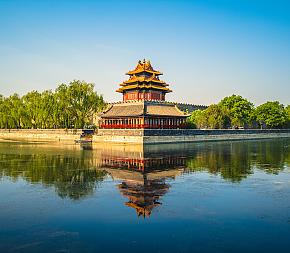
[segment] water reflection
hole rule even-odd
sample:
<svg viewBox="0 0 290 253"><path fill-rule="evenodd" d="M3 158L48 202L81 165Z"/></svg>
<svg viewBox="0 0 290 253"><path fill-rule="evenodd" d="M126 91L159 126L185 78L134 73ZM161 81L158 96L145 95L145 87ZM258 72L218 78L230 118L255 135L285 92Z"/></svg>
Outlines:
<svg viewBox="0 0 290 253"><path fill-rule="evenodd" d="M33 184L41 184L46 187L53 186L58 194L61 198L68 198L76 200L87 197L89 195L93 194L95 190L106 175L105 171L94 169L93 164L94 162L91 154L83 153L78 152L74 147L66 146L67 150L57 146L5 144L0 146L0 177L9 177L16 180L21 178Z"/></svg>
<svg viewBox="0 0 290 253"><path fill-rule="evenodd" d="M148 252L285 252L289 252L290 218L289 214L290 192L290 139L277 140L222 142L164 145L96 145L90 146L12 143L0 143L0 252Z"/></svg>
<svg viewBox="0 0 290 253"><path fill-rule="evenodd" d="M138 172L126 170L107 169L111 176L115 179L121 180L121 183L117 185L121 194L129 200L124 204L127 206L135 209L138 216L148 217L151 213L154 208L162 204L160 199L163 195L167 193L170 187L170 184L166 182L166 179L172 178L173 179L177 176L181 174L181 170L175 169L163 171L145 172Z"/></svg>
<svg viewBox="0 0 290 253"><path fill-rule="evenodd" d="M159 149L154 146L145 146L141 145L127 146L114 145L98 149L101 151L99 168L105 168L105 170L113 179L121 181L117 186L122 196L129 200L124 205L135 209L137 216L148 217L154 208L162 204L160 198L168 191L170 186L166 181L168 178L174 178L182 173L186 163L186 157L182 156L178 153L172 153L170 148L165 149L166 152L162 152L165 148Z"/></svg>
<svg viewBox="0 0 290 253"><path fill-rule="evenodd" d="M234 182L238 182L252 174L254 169L259 169L269 173L277 174L287 166L289 166L290 157L289 140L260 141L252 141L210 144L206 148L202 146L196 148L196 155L188 159L186 166L188 171L205 170L213 174L220 174L222 178Z"/></svg>
<svg viewBox="0 0 290 253"><path fill-rule="evenodd" d="M84 146L80 147L76 145L56 146L46 144L30 145L10 143L1 143L0 148L0 178L8 177L14 180L21 178L33 184L40 184L54 187L59 197L76 200L81 199L93 194L105 178L110 177L120 181L118 188L121 194L128 200L125 204L136 209L138 216L149 216L153 208L161 204L161 197L169 190L170 186L167 182L169 178L173 178L185 173L195 173L203 171L220 176L224 179L233 182L239 182L252 174L255 169L262 170L268 173L277 174L287 166L289 167L290 159L290 139L280 139L282 140L262 141L226 142L161 145L104 145Z"/></svg>

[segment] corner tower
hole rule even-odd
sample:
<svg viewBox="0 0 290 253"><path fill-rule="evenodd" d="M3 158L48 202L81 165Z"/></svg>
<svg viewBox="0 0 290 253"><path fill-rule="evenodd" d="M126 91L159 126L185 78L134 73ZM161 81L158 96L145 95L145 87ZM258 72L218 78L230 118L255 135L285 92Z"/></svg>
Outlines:
<svg viewBox="0 0 290 253"><path fill-rule="evenodd" d="M143 60L144 61L139 61L135 69L126 73L130 76L129 80L122 83L117 91L123 94L123 100L124 101L112 104L106 111L101 114L100 127L102 129L175 129L184 128L187 114L179 110L175 104L166 102L165 97L166 93L171 92L166 83L158 78L162 73L153 69L150 62Z"/></svg>
<svg viewBox="0 0 290 253"><path fill-rule="evenodd" d="M128 72L125 74L129 75L129 79L120 84L120 88L116 91L123 94L123 101L130 101L134 100L145 101L165 101L165 97L166 93L173 92L167 87L170 86L163 81L158 78L162 73L158 71L154 70L150 62L145 60L139 61L135 69Z"/></svg>

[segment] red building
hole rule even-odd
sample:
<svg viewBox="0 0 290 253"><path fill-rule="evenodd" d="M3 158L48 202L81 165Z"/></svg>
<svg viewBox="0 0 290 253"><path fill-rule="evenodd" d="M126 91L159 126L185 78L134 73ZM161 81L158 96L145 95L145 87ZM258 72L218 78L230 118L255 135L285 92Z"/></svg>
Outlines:
<svg viewBox="0 0 290 253"><path fill-rule="evenodd" d="M116 91L123 94L123 101L141 100L142 101L165 101L165 94L172 91L168 88L168 84L158 78L162 73L153 69L151 65L150 61L143 60L143 62L139 61L135 69L126 73L126 74L130 76L128 80L120 84L120 88Z"/></svg>
<svg viewBox="0 0 290 253"><path fill-rule="evenodd" d="M150 62L143 60L144 61L139 61L135 69L126 73L129 75L129 79L120 84L120 88L116 91L123 94L123 102L116 103L111 105L110 108L101 115L101 121L100 128L123 128L147 128L170 129L174 129L183 128L187 115L181 111L173 104L165 101L166 93L173 92L167 87L170 86L158 78L162 73L153 69Z"/></svg>

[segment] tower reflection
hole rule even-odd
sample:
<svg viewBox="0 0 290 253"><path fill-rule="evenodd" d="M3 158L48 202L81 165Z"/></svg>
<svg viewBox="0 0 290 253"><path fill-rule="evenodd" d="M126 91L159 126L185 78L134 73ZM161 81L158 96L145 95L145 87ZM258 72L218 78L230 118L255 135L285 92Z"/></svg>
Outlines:
<svg viewBox="0 0 290 253"><path fill-rule="evenodd" d="M150 216L154 208L159 206L162 204L161 199L170 189L170 184L167 183L168 179L173 179L183 172L186 162L186 157L169 153L167 149L162 151L154 146L110 146L111 149L103 148L102 159L102 166L111 176L115 180L120 180L121 182L117 186L122 196L128 199L125 203L126 206L136 209L137 216L146 218Z"/></svg>
<svg viewBox="0 0 290 253"><path fill-rule="evenodd" d="M126 198L125 205L134 208L139 216L148 217L156 207L160 206L164 200L163 196L170 190L170 181L182 174L186 177L190 174L203 173L214 175L230 183L239 183L249 177L257 171L269 174L278 174L282 171L288 170L290 163L290 147L288 139L275 140L220 142L198 143L187 144L151 145L95 144L86 146L72 145L63 145L47 143L40 144L14 143L7 143L0 145L0 181L8 177L14 181L23 180L33 185L40 184L46 187L53 187L58 197L79 201L96 194L102 194L103 181L109 176L116 180L112 185L117 183L117 188L121 195Z"/></svg>

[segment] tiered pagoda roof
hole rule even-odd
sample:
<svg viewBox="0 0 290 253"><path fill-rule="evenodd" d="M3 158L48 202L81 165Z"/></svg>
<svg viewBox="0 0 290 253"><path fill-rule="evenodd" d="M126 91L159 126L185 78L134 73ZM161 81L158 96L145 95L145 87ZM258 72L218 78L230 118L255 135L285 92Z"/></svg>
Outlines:
<svg viewBox="0 0 290 253"><path fill-rule="evenodd" d="M135 69L128 72L126 74L130 76L128 80L120 84L121 87L117 90L115 91L122 93L129 90L151 89L156 90L162 91L166 93L173 92L167 86L169 85L165 83L165 82L159 79L159 76L163 74L162 73L158 71L154 70L150 62L151 61L142 60L144 61L139 61Z"/></svg>
<svg viewBox="0 0 290 253"><path fill-rule="evenodd" d="M177 106L173 104L171 104L164 102L155 102L139 101L137 102L130 102L124 103L114 104L101 116L104 118L121 117L125 117L132 116L130 117L147 116L159 116L182 117L187 117L188 115L177 108Z"/></svg>
<svg viewBox="0 0 290 253"><path fill-rule="evenodd" d="M100 123L100 129L157 129L180 129L186 127L186 119L188 115L180 110L175 104L165 102L165 94L171 91L166 83L158 78L162 73L153 69L151 65L150 61L142 60L144 61L139 61L135 69L126 73L130 76L129 80L123 82L117 92L123 93L123 102L113 104L102 113Z"/></svg>

